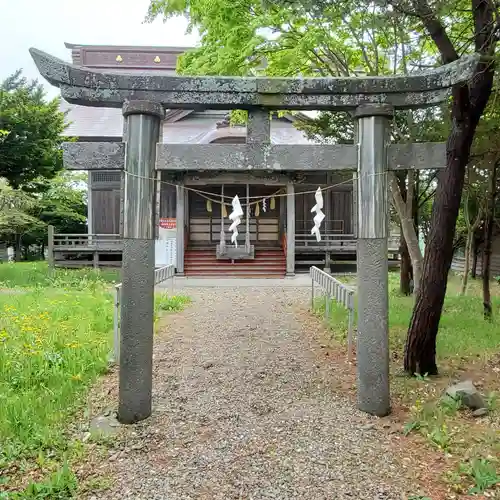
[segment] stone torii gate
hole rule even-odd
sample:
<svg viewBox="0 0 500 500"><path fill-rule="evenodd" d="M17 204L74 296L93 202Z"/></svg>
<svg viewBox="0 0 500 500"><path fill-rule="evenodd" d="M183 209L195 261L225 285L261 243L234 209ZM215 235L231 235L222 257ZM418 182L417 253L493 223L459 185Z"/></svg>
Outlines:
<svg viewBox="0 0 500 500"><path fill-rule="evenodd" d="M123 108L125 142L109 143L69 143L64 146L64 158L67 168L87 170L125 170L124 199L120 371L118 419L123 423L134 423L151 415L154 284L155 171L247 171L280 172L284 171L357 170L358 339L357 344L358 408L365 412L380 416L390 413L388 322L388 270L387 265L388 213L387 170L440 168L445 165L445 146L438 143L390 145L389 140L390 122L396 109L409 109L437 105L448 98L450 86L470 80L480 59L478 55L469 56L439 68L413 76L346 78L185 77L148 74L106 73L74 66L35 49L30 49L31 54L42 76L51 84L60 88L62 97L68 102L86 106ZM243 109L249 111L247 142L242 145L186 145L160 144L160 124L166 109ZM270 144L270 114L271 110L323 110L351 112L357 122L357 144L352 146L327 145L279 146ZM287 271L293 270L294 254L294 222L293 183L287 187ZM177 207L182 215L184 190L180 187ZM179 262L183 255L183 234L178 233Z"/></svg>

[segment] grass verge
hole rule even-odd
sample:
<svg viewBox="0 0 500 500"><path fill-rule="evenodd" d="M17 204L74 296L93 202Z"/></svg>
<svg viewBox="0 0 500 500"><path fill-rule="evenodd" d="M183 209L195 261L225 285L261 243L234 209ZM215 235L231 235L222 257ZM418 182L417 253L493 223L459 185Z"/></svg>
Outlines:
<svg viewBox="0 0 500 500"><path fill-rule="evenodd" d="M500 359L500 285L492 281L494 319L491 323L482 319L481 283L473 280L466 296L459 296L460 279L456 275L450 277L437 343L437 354L440 376L430 378L426 376L409 378L401 375L404 342L412 311L413 298L399 295L399 275L390 272L390 309L389 314L391 361L391 389L394 409L401 423L399 429L402 434L409 437L416 434L428 448L438 453L442 466L442 478L449 496L442 498L457 498L463 495L490 495L494 498L500 498L500 416L498 398L500 391L500 370L498 366ZM462 410L459 402L443 397L446 387L453 381L471 378L485 398L489 406L489 414L481 418L474 418L470 411ZM326 342L333 348L345 346L347 338L347 312L332 301L328 323L329 337ZM352 390L354 383L354 367L343 367L349 382L342 387ZM324 317L325 303L323 297L315 300L315 313ZM347 283L355 281L354 277L344 277L340 280Z"/></svg>
<svg viewBox="0 0 500 500"><path fill-rule="evenodd" d="M75 466L88 451L88 446L74 435L75 422L80 421L89 389L101 375L108 371L108 359L112 348L113 298L108 285L116 279L118 273L102 273L98 271L62 270L50 275L44 263L0 265L0 279L2 291L0 295L0 498L18 499L64 499L78 497L79 487ZM160 294L155 297L155 312L156 320L164 312L180 311L189 301L185 296Z"/></svg>
<svg viewBox="0 0 500 500"><path fill-rule="evenodd" d="M96 270L91 268L75 269L67 269L59 268L49 271L46 261L39 261L35 262L7 263L0 264L0 289L31 288L47 287L86 290L107 283L111 284L119 281L119 270Z"/></svg>

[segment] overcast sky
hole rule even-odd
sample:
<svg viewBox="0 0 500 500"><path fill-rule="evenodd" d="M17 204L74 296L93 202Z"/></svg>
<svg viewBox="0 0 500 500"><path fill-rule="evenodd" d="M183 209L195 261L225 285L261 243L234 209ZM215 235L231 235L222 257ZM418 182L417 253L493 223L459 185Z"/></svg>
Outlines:
<svg viewBox="0 0 500 500"><path fill-rule="evenodd" d="M152 24L143 23L150 0L0 0L0 81L21 67L26 77L41 79L28 51L30 47L35 47L65 60L70 60L70 50L65 48L64 43L88 44L194 46L197 42L196 36L185 34L187 23L182 17L165 23L159 20ZM51 87L43 80L52 97L57 95L57 90Z"/></svg>

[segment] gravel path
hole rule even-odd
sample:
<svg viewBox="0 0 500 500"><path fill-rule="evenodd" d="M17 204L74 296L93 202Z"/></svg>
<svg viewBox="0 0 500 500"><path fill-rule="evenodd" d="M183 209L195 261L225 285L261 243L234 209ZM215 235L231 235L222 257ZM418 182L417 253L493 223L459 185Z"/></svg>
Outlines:
<svg viewBox="0 0 500 500"><path fill-rule="evenodd" d="M404 479L385 437L370 425L370 419L333 391L334 383L328 369L328 358L323 360L311 351L311 337L303 320L309 297L308 288L242 288L237 290L209 288L189 290L194 303L183 312L168 318L169 325L157 338L155 350L154 415L143 423L127 428L127 450L112 458L109 471L115 480L113 488L94 497L106 499L253 499L305 500L360 499L402 499Z"/></svg>

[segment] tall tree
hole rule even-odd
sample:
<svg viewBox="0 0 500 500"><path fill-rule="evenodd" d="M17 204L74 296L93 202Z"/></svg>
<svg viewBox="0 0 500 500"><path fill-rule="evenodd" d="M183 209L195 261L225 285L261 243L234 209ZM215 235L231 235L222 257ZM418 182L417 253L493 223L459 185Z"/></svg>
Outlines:
<svg viewBox="0 0 500 500"><path fill-rule="evenodd" d="M14 246L15 252L15 260L21 260L23 237L27 233L35 231L44 231L47 226L37 218L29 213L34 207L35 201L31 195L20 190L16 190L9 186L5 179L0 179L0 241L4 241Z"/></svg>
<svg viewBox="0 0 500 500"><path fill-rule="evenodd" d="M497 102L499 86L498 73L494 83L494 98L490 99L482 120L478 127L478 132L475 138L469 169L473 167L475 174L475 179L478 192L475 197L476 205L480 204L482 209L480 221L471 239L477 238L479 232L483 245L482 266L484 319L490 319L493 313L491 302L490 282L491 278L491 264L492 240L495 233L494 229L498 207L498 196L500 192L500 176L498 171L500 167L500 115Z"/></svg>
<svg viewBox="0 0 500 500"><path fill-rule="evenodd" d="M464 198L462 204L463 217L466 229L464 259L464 270L462 279L460 295L465 295L467 291L468 280L470 272L470 262L473 245L474 237L483 220L485 207L484 198L482 194L485 186L483 182L478 181L476 173L473 165L468 164L467 173L467 181L464 190Z"/></svg>
<svg viewBox="0 0 500 500"><path fill-rule="evenodd" d="M443 304L446 293L447 279L453 255L454 232L459 211L466 170L476 129L488 102L492 90L495 67L493 57L497 39L497 14L494 0L463 0L439 3L434 10L428 0L388 0L397 10L420 21L427 31L445 64L458 60L460 54L470 50L483 54L485 58L479 64L471 81L455 87L452 94L451 113L451 129L447 144L447 167L440 175L433 206L431 225L424 259L422 284L416 299L405 348L404 367L407 372L437 374L436 351L436 341Z"/></svg>
<svg viewBox="0 0 500 500"><path fill-rule="evenodd" d="M41 256L47 239L47 225L53 225L57 233L81 233L87 230L87 203L85 185L83 177L85 174L63 171L51 180L44 180L40 182L43 188L39 193L28 193L20 189L13 189L5 180L0 178L0 241L6 242L16 248L16 260L21 260L24 248L26 255L29 247L36 244L41 250Z"/></svg>
<svg viewBox="0 0 500 500"><path fill-rule="evenodd" d="M497 185L498 179L498 174L500 158L497 158L494 162L489 175L488 198L484 229L484 248L482 272L483 292L483 313L486 320L491 320L493 313L491 298L490 279L491 281L491 258L492 250L493 228L495 223L496 201L499 190Z"/></svg>
<svg viewBox="0 0 500 500"><path fill-rule="evenodd" d="M29 82L22 77L21 70L17 72L0 84L0 177L7 179L10 185L15 188L21 187L26 190L36 191L41 187L36 181L40 178L52 179L62 168L62 156L60 148L63 139L62 135L65 129L65 114L59 111L58 98L46 103L42 86L35 81Z"/></svg>

